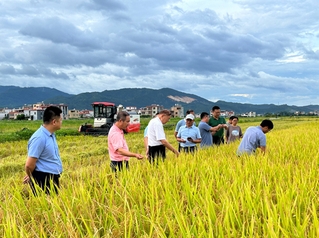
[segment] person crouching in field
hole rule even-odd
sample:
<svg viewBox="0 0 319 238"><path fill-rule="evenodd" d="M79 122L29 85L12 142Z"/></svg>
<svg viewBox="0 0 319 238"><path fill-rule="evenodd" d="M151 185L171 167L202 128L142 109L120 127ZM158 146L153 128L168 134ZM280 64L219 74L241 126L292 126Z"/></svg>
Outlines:
<svg viewBox="0 0 319 238"><path fill-rule="evenodd" d="M235 141L241 139L243 135L242 136L242 131L240 127L240 126L237 125L238 121L238 117L236 116L232 116L231 125L228 126L226 133L226 141L228 144Z"/></svg>
<svg viewBox="0 0 319 238"><path fill-rule="evenodd" d="M58 145L56 139L55 132L61 128L62 124L62 112L60 108L54 106L50 106L45 109L43 116L43 123L39 129L33 134L29 140L28 145L28 157L26 161L25 168L26 174L27 174L24 178L24 183L29 183L34 195L37 195L37 190L36 185L40 186L41 189L45 191L46 194L50 194L50 192L58 193L59 183L59 177L63 170Z"/></svg>
<svg viewBox="0 0 319 238"><path fill-rule="evenodd" d="M266 150L266 138L265 134L269 132L273 129L274 126L271 120L266 119L264 120L263 120L259 126L255 127L249 127L245 132L237 151L237 155L240 156L244 154L248 154L249 155L254 154L257 148L261 149L263 155L265 154Z"/></svg>
<svg viewBox="0 0 319 238"><path fill-rule="evenodd" d="M108 136L108 146L109 156L111 161L110 166L113 172L121 171L124 165L127 170L129 167L129 157L134 157L138 159L143 159L143 155L135 153L130 152L124 136L124 131L130 123L130 117L129 113L125 111L122 111L117 114L116 121L110 129Z"/></svg>

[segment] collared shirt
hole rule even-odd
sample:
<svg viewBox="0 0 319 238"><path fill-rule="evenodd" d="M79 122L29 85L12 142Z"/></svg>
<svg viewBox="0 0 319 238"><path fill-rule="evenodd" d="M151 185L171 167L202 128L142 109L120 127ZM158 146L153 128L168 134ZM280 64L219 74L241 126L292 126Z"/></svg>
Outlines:
<svg viewBox="0 0 319 238"><path fill-rule="evenodd" d="M212 116L213 117L210 117L208 124L213 127L218 126L220 124L226 124L225 118L221 117L220 117L217 119ZM223 137L224 133L224 129L221 129L217 131L213 136L217 136L221 138Z"/></svg>
<svg viewBox="0 0 319 238"><path fill-rule="evenodd" d="M260 147L265 147L266 145L266 137L262 130L263 129L259 126L255 127L249 127L245 132L237 151L237 154L240 155L244 153L250 154L254 153L257 148Z"/></svg>
<svg viewBox="0 0 319 238"><path fill-rule="evenodd" d="M119 154L117 150L121 148L128 151L128 146L125 139L123 130L119 128L114 124L111 128L108 134L108 146L109 156L111 161L128 161L129 159L129 157L122 155Z"/></svg>
<svg viewBox="0 0 319 238"><path fill-rule="evenodd" d="M58 143L57 145L56 137L54 133L51 134L45 127L41 126L30 138L28 144L28 156L31 157L37 158L35 169L37 171L49 173L54 174L61 174L63 170L62 163L59 152Z"/></svg>
<svg viewBox="0 0 319 238"><path fill-rule="evenodd" d="M165 140L166 138L164 130L163 125L159 117L154 117L156 118L151 119L148 125L147 135L148 137L148 145L151 146L155 146L162 145L161 141L159 140Z"/></svg>
<svg viewBox="0 0 319 238"><path fill-rule="evenodd" d="M191 147L196 146L196 144L187 140L188 137L190 137L194 140L199 139L201 139L201 137L199 129L195 126L187 127L186 125L181 127L180 128L178 132L177 137L180 138L184 139L186 142L184 143L180 142L181 147Z"/></svg>

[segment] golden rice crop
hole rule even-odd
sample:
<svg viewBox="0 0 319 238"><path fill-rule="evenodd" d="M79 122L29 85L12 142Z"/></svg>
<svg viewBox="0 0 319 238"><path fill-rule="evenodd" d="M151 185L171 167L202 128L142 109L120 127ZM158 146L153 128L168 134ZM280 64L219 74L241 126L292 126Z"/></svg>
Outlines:
<svg viewBox="0 0 319 238"><path fill-rule="evenodd" d="M61 190L59 196L45 196L33 197L27 186L22 184L26 154L27 141L9 142L0 144L0 237L7 237L319 237L319 224L318 220L319 206L318 158L319 146L317 119L302 119L288 118L274 120L275 129L267 135L267 152L265 156L260 155L236 157L238 142L228 145L201 150L194 155L181 154L177 159L170 151L165 162L156 167L149 164L146 160L138 161L134 158L130 160L130 170L121 172L116 178L109 168L109 160L107 148L107 137L73 136L57 137L64 166L64 172L61 178ZM125 135L130 148L134 152L144 153L142 132ZM170 142L177 146L171 128L166 133ZM250 125L258 125L256 122L239 123L244 131Z"/></svg>

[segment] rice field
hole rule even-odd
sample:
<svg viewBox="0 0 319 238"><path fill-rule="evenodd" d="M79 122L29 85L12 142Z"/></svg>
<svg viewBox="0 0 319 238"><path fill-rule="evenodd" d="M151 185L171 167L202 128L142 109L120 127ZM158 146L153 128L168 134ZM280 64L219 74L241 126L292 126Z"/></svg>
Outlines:
<svg viewBox="0 0 319 238"><path fill-rule="evenodd" d="M274 130L267 134L267 150L266 155L236 157L237 143L197 151L195 155L181 154L177 159L172 152L167 152L167 159L157 167L150 165L146 159L139 161L133 158L130 161L130 170L121 172L116 178L110 170L107 143L107 137L98 137L70 135L63 133L57 135L64 171L61 177L61 190L58 196L32 196L28 186L23 184L24 168L27 152L27 139L0 142L0 237L319 237L319 184L318 180L319 168L319 135L318 118L282 118L274 119ZM29 122L0 122L0 138L27 127L35 131L40 124L26 124ZM131 151L144 154L143 135L142 131L138 133L127 134L126 138ZM244 132L248 126L259 124L263 118L245 120L240 118L239 124ZM177 148L177 143L174 138L173 127L174 121L170 121L171 125L166 127L167 138ZM63 128L67 130L77 130L79 122L70 122L64 121Z"/></svg>

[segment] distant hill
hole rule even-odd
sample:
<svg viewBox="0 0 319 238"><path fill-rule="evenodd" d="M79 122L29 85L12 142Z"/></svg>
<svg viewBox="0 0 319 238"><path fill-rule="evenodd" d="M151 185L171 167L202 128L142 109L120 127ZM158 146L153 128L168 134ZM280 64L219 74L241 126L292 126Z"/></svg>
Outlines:
<svg viewBox="0 0 319 238"><path fill-rule="evenodd" d="M25 104L33 104L39 102L41 102L49 98L58 97L64 97L66 98L73 95L65 93L53 88L43 87L26 87L6 86L0 86L0 107L6 107L10 108L21 107Z"/></svg>
<svg viewBox="0 0 319 238"><path fill-rule="evenodd" d="M70 109L91 109L91 103L97 101L105 101L112 102L118 105L121 104L125 106L135 106L139 108L154 104L162 105L167 109L171 108L174 104L180 104L184 107L185 111L188 109L194 109L196 113L200 113L204 111L209 112L214 105L218 105L222 109L235 111L236 114L252 111L256 112L257 114L302 111L307 112L319 110L319 105L310 105L301 107L295 106L284 105L264 104L260 105L239 103L235 103L223 101L212 102L193 94L184 93L179 91L168 88L163 88L158 90L145 88L128 88L116 90L106 90L102 92L83 93L76 95L67 94L52 88L47 88L43 87L39 88L25 88L10 86L0 86L0 107L20 107L26 104L30 104L43 101L46 103L64 103L68 105Z"/></svg>
<svg viewBox="0 0 319 238"><path fill-rule="evenodd" d="M144 88L125 88L127 89L111 90L106 90L102 92L86 93L79 94L72 97L58 97L50 99L50 101L55 103L63 101L71 108L84 109L88 109L92 108L91 103L95 101L104 101L113 102L117 105L121 104L124 106L135 106L138 108L144 107L153 104L163 105L164 107L169 109L176 104L181 104L185 109L192 108L198 112L204 111L208 111L212 107L213 103L196 95L183 93L182 92L167 88L157 90Z"/></svg>

